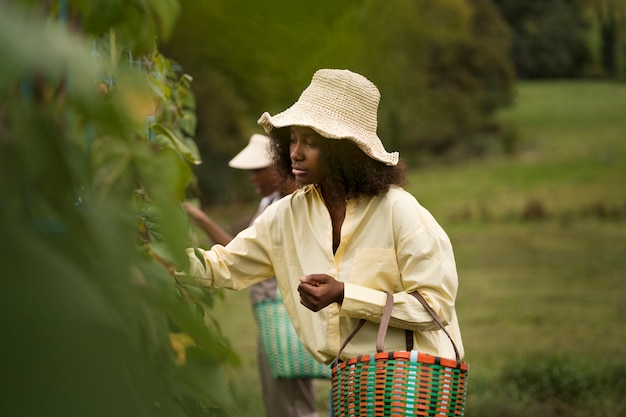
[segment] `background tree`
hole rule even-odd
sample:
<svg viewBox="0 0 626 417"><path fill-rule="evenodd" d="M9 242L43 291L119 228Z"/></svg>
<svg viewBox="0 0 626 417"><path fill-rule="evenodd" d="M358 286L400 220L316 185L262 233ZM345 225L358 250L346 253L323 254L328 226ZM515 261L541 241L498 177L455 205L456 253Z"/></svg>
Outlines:
<svg viewBox="0 0 626 417"><path fill-rule="evenodd" d="M198 99L198 143L205 163L196 171L201 181L202 197L206 203L219 202L232 196L231 188L237 185L225 163L245 142L251 133L260 131L255 122L263 111L277 112L292 104L317 69L324 67L344 67L367 75L383 92L379 132L388 146L401 151L404 158L420 162L426 155L474 152L484 148L486 126L491 126L491 112L511 102L513 72L508 56L508 30L489 1L446 0L434 2L426 0L406 1L359 1L295 3L284 0L271 0L258 4L240 0L201 2L183 0L182 16L171 39L164 47L167 54L183 64L194 78L193 87Z"/></svg>
<svg viewBox="0 0 626 417"><path fill-rule="evenodd" d="M491 116L496 109L509 104L512 98L513 69L508 60L509 36L507 28L489 1L444 1L439 3L391 1L382 4L372 0L359 10L362 46L357 68L361 67L385 93L381 105L380 131L388 145L394 149L400 149L404 158L417 164L425 155L445 156L455 152L467 156L480 148L479 135L492 123ZM383 22L394 22L393 29L387 28ZM373 54L372 50L379 51L381 55Z"/></svg>
<svg viewBox="0 0 626 417"><path fill-rule="evenodd" d="M584 3L580 0L493 0L513 32L513 38L512 57L518 76L522 78L552 78L575 77L585 75L591 63L591 55L587 39L588 35L589 23L585 15Z"/></svg>
<svg viewBox="0 0 626 417"><path fill-rule="evenodd" d="M623 0L589 0L589 4L593 13L597 26L599 42L599 59L601 68L606 75L613 77L619 75L620 63L623 59L625 51L625 43L624 39L626 27L626 2Z"/></svg>

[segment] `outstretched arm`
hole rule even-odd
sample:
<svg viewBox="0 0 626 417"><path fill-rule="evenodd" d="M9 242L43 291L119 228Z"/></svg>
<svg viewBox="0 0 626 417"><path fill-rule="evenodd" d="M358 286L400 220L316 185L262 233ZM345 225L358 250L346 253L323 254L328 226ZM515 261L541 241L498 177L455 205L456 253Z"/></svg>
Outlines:
<svg viewBox="0 0 626 417"><path fill-rule="evenodd" d="M224 246L228 244L233 238L232 236L225 231L213 220L200 209L189 203L183 203L183 207L191 219L215 242Z"/></svg>

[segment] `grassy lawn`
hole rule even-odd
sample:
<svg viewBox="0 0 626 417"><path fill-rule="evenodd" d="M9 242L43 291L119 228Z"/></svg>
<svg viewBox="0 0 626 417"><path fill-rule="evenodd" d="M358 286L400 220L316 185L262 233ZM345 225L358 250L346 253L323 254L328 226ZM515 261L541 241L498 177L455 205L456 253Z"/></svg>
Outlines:
<svg viewBox="0 0 626 417"><path fill-rule="evenodd" d="M499 118L517 134L519 152L515 156L496 155L458 165L431 167L412 171L409 189L435 216L449 233L455 248L460 279L458 309L468 361L471 367L467 415L487 416L479 407L492 390L487 388L505 368L513 366L516 362L560 355L575 357L584 362L626 363L626 327L623 323L626 311L626 85L601 82L535 82L519 84L516 106L499 114ZM233 372L233 382L239 393L244 415L259 415L261 400L254 352L256 329L245 292L227 293L214 312L242 358L242 367ZM320 411L326 413L328 383L322 380L319 385ZM551 415L549 411L532 410L535 415ZM526 415L523 411L503 415ZM624 415L620 408L613 415Z"/></svg>
<svg viewBox="0 0 626 417"><path fill-rule="evenodd" d="M473 376L490 375L503 365L525 356L538 356L560 353L610 359L623 358L625 353L626 328L621 323L626 314L626 285L624 279L626 244L626 225L591 221L565 226L550 223L481 227L453 227L450 231L455 244L461 280L461 286L458 298L458 311L462 326L468 361L473 367Z"/></svg>

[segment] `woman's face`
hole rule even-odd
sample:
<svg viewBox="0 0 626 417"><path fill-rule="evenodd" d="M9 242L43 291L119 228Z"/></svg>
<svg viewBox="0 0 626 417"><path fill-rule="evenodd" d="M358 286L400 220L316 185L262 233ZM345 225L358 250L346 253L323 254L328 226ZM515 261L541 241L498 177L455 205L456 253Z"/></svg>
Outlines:
<svg viewBox="0 0 626 417"><path fill-rule="evenodd" d="M256 193L262 197L268 196L278 189L278 176L276 168L273 164L272 166L264 168L251 170L249 172L249 178L250 182L254 188Z"/></svg>
<svg viewBox="0 0 626 417"><path fill-rule="evenodd" d="M320 149L319 147L320 141L327 140L312 129L307 127L295 126L290 126L290 153L292 172L296 180L300 185L317 184L322 182L323 177L320 164Z"/></svg>

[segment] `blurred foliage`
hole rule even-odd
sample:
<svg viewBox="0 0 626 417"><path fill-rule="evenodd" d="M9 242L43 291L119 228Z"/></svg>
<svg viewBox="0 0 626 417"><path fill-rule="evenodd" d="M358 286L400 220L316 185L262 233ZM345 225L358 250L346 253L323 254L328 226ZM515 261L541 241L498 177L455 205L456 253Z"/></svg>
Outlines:
<svg viewBox="0 0 626 417"><path fill-rule="evenodd" d="M179 282L174 271L186 267L187 219L179 204L194 181L190 165L200 162L193 138L195 127L195 103L188 76L155 48L153 36L165 36L173 25L178 7L173 0L94 2L62 1L2 3L0 17L0 156L0 268L4 277L0 299L2 339L0 414L8 416L217 416L235 407L222 367L238 362L229 345L207 313L216 296Z"/></svg>
<svg viewBox="0 0 626 417"><path fill-rule="evenodd" d="M599 41L598 52L597 52L599 64L604 74L613 77L618 77L623 76L626 69L626 0L587 0L597 27Z"/></svg>
<svg viewBox="0 0 626 417"><path fill-rule="evenodd" d="M481 151L477 141L485 138L482 134L492 128L491 116L497 108L510 104L512 97L513 72L507 59L509 32L489 2L481 0L460 1L448 0L434 5L430 2L372 2L368 20L362 22L365 46L363 70L371 72L371 77L382 91L380 129L386 147L400 150L404 158L417 163L423 154L448 155L460 150L465 157ZM380 51L389 51L390 56L378 57L371 53L371 47ZM394 21L393 31L385 33L385 21ZM415 30L415 21L423 23Z"/></svg>
<svg viewBox="0 0 626 417"><path fill-rule="evenodd" d="M234 189L244 188L244 177L238 182L226 162L244 146L251 134L261 130L255 123L263 111L278 113L294 103L317 69L325 67L350 69L369 77L381 90L379 134L388 149L400 151L402 157L415 163L421 162L430 155L469 155L482 152L498 133L491 116L496 109L512 102L513 68L509 61L509 31L489 0L446 0L434 2L429 0L341 1L322 0L311 3L298 3L276 0L259 3L237 0L196 1L182 0L181 17L170 39L162 47L166 54L181 62L194 78L193 88L198 100L198 144L204 162L197 170L205 203L214 203L230 199Z"/></svg>
<svg viewBox="0 0 626 417"><path fill-rule="evenodd" d="M111 29L115 29L116 34L120 39L123 45L131 50L136 54L148 53L152 51L155 39L165 39L170 36L180 10L179 0L43 0L22 0L19 2L28 6L37 8L43 6L49 11L50 15L61 19L82 33L94 36L102 36L108 34Z"/></svg>
<svg viewBox="0 0 626 417"><path fill-rule="evenodd" d="M587 73L591 65L592 58L588 43L589 23L585 11L585 0L492 0L514 32L513 41L512 56L518 76L522 78L549 78L580 77Z"/></svg>

